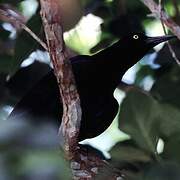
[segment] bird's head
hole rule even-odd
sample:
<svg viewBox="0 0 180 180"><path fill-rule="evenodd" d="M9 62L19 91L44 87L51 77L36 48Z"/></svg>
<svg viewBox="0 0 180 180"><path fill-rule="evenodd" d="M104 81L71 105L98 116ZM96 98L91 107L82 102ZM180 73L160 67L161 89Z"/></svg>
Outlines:
<svg viewBox="0 0 180 180"><path fill-rule="evenodd" d="M171 35L167 35L154 37L149 37L142 33L132 33L128 35L123 37L120 41L124 44L125 49L131 53L133 57L137 58L141 58L142 57L152 48L161 43L169 40L176 37L176 36Z"/></svg>

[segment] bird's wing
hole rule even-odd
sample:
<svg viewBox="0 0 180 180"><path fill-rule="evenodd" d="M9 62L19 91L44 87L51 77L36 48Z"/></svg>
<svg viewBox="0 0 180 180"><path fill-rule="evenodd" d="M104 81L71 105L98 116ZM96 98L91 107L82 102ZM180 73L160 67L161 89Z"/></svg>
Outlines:
<svg viewBox="0 0 180 180"><path fill-rule="evenodd" d="M45 120L49 121L55 118L56 117L61 116L62 112L62 106L60 100L59 92L56 79L53 73L53 71L51 71L43 78L25 95L15 107L14 109L8 118L9 119L23 119L28 120L31 122L39 121L37 123L41 121L45 121Z"/></svg>
<svg viewBox="0 0 180 180"><path fill-rule="evenodd" d="M53 72L53 70L52 70L44 76L33 88L29 90L21 100L16 105L14 109L10 115L9 115L8 119L23 119L28 120L31 122L36 122L56 120L61 118L63 109L62 107L62 103L60 101L59 89L57 83L56 78ZM87 68L89 61L88 56L78 56L70 59L72 66L77 69L76 71L79 77L81 73L83 73L81 69L85 68L86 67ZM87 78L86 74L83 76Z"/></svg>

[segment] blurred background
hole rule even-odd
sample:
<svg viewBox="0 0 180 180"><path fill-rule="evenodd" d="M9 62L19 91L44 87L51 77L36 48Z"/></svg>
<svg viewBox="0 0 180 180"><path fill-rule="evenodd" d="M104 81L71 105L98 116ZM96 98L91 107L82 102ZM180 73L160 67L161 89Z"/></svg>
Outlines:
<svg viewBox="0 0 180 180"><path fill-rule="evenodd" d="M139 88L141 90L127 93L117 88L114 94L120 105L120 111L110 127L99 137L81 142L81 144L89 144L102 151L106 158L112 157L112 163L116 166L124 169L129 178L145 179L144 176L149 178L155 179L154 174L161 179L169 178L169 175L164 173L167 169L172 170L173 178L180 179L179 166L180 156L178 152L180 145L180 68L172 57L166 44L160 44L140 61L127 71L123 77L122 81L128 84ZM70 173L68 167L68 163L63 159L63 154L59 149L59 144L57 134L57 128L50 122L37 127L26 122L22 121L7 122L6 119L15 105L50 69L51 65L48 53L33 39L24 30L18 30L12 25L8 23L0 21L0 180L23 179L33 180L40 179L46 180L69 179ZM165 35L160 21L148 16L150 13L146 7L140 1L124 0L61 0L61 4L64 32L64 37L66 44L69 48L72 56L79 54L86 54L91 55L110 45L119 39L128 32L143 32L150 36ZM24 15L28 27L40 38L45 41L42 24L39 14L40 7L38 1L34 0L0 0L0 4L5 3L13 6ZM163 3L165 9L175 22L180 25L180 1L176 0L164 0ZM170 42L178 58L180 58L180 42L178 40ZM157 159L169 160L160 167L158 165L150 166L150 164L155 163ZM151 98L141 92L145 90L153 96ZM146 163L148 171L142 168ZM140 104L141 99L144 104ZM116 161L113 161L113 156Z"/></svg>

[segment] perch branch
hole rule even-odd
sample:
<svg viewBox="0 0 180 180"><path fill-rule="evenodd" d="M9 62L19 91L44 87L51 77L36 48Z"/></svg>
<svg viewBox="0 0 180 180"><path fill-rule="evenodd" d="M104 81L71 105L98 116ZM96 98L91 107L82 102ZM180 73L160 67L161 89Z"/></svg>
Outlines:
<svg viewBox="0 0 180 180"><path fill-rule="evenodd" d="M64 43L63 36L63 30L60 22L62 22L58 0L40 0L41 8L41 15L42 19L48 47L49 52L58 84L63 104L63 115L62 122L60 128L59 133L63 138L63 142L61 142L64 148L66 154L69 159L73 158L77 150L78 138L79 131L81 118L81 114L80 99L76 87L74 76L72 72L71 65L68 59L69 58L67 49Z"/></svg>
<svg viewBox="0 0 180 180"><path fill-rule="evenodd" d="M69 58L67 49L64 42L63 37L63 30L60 22L62 22L60 11L61 12L60 4L58 0L40 0L41 8L41 15L44 27L46 38L51 59L54 68L54 72L56 76L63 104L63 117L59 132L59 133L63 139L63 144L61 141L61 145L63 146L66 156L71 162L71 167L74 179L91 179L97 174L100 167L104 166L104 161L99 158L95 155L88 152L84 152L84 150L78 146L78 136L80 127L81 115L80 99L76 88L75 81L72 71L71 65L67 58Z"/></svg>

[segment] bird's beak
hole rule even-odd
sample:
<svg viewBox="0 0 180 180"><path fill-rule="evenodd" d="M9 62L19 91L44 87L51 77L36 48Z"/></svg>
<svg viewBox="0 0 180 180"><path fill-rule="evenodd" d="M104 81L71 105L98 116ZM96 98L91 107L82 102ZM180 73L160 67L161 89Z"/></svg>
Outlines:
<svg viewBox="0 0 180 180"><path fill-rule="evenodd" d="M172 35L165 35L167 36L162 36L152 37L148 37L146 41L147 43L148 44L152 46L155 46L159 44L160 43L167 41L171 39L176 38L176 36Z"/></svg>

